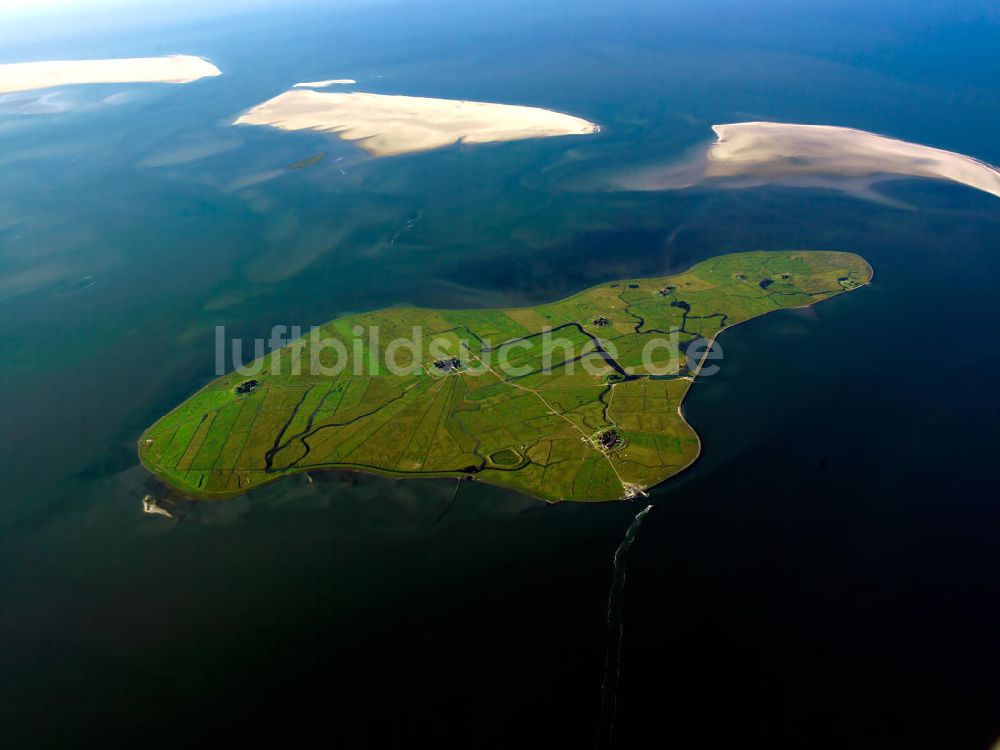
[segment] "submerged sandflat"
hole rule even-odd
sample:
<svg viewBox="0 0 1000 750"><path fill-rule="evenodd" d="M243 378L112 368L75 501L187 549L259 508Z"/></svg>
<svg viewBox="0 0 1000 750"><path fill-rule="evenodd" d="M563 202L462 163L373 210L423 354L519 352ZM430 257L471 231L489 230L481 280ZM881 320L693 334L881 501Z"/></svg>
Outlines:
<svg viewBox="0 0 1000 750"><path fill-rule="evenodd" d="M248 110L234 124L269 126L288 131L309 130L331 133L342 139L355 142L371 155L383 157L430 150L457 143L483 143L555 136L592 134L598 130L598 126L581 118L540 108L482 102L356 92L322 92L301 88L294 88Z"/></svg>
<svg viewBox="0 0 1000 750"><path fill-rule="evenodd" d="M160 57L43 61L0 64L0 93L8 93L68 85L104 83L146 83L150 82L178 84L221 75L221 71L213 64L204 58L188 55L169 55Z"/></svg>
<svg viewBox="0 0 1000 750"><path fill-rule="evenodd" d="M872 270L861 257L849 253L804 251L730 254L707 260L676 276L608 282L557 302L528 308L477 310L388 309L338 318L321 327L315 340L303 339L255 362L248 371L218 378L145 431L137 446L143 464L177 491L196 498L230 498L265 483L295 473L341 468L407 477L471 477L549 500L594 501L629 497L680 472L698 457L700 441L681 414L681 404L702 362L691 363L689 347L697 340L715 338L723 329L771 311L811 305L868 283ZM393 351L393 340L417 342Z"/></svg>

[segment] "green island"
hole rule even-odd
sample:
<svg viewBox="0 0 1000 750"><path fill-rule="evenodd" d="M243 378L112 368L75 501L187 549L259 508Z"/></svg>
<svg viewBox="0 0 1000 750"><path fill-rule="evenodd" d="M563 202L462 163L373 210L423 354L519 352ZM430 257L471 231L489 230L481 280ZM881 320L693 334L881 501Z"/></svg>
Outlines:
<svg viewBox="0 0 1000 750"><path fill-rule="evenodd" d="M532 307L488 310L444 310L398 307L342 317L230 374L218 378L152 425L139 438L140 461L174 490L196 499L225 499L293 473L335 469L355 470L400 477L468 477L521 491L545 500L604 501L631 497L685 469L698 457L700 441L681 413L682 400L707 359L701 352L723 329L775 310L807 306L869 283L873 273L865 259L850 253L817 251L732 253L707 260L676 276L607 282L556 302Z"/></svg>

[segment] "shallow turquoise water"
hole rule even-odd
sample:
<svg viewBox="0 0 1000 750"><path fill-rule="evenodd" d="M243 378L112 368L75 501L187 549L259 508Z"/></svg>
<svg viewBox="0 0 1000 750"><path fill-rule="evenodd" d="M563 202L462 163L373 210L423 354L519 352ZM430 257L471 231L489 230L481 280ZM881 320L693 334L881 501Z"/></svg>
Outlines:
<svg viewBox="0 0 1000 750"><path fill-rule="evenodd" d="M588 190L607 171L669 159L709 139L711 123L757 118L848 125L959 151L998 164L998 27L985 4L893 9L728 3L694 7L667 4L509 6L503 11L437 3L384 9L253 11L221 23L191 22L6 45L0 59L185 52L210 56L226 75L181 87L115 86L65 90L58 113L24 115L25 98L0 99L0 315L3 496L0 505L0 736L17 748L82 739L155 743L304 733L314 725L362 744L511 746L545 740L569 747L592 743L600 710L611 556L637 509L631 505L542 507L521 496L473 484L456 485L336 475L290 479L233 502L193 506L180 524L141 514L139 499L151 486L133 453L141 429L212 376L215 325L242 337L265 336L274 324L309 326L348 311L405 303L444 307L531 303L563 295L607 278L669 272L728 250L810 247L859 251L876 267L874 285L811 310L770 316L725 334L723 372L695 386L686 412L706 444L697 467L651 494L654 506L630 550L616 736L624 748L650 737L692 748L750 740L778 747L987 746L1000 732L996 711L998 526L990 464L999 444L992 312L1000 202L960 187L904 180L880 188L913 208L906 211L823 190L767 189L634 194ZM230 127L234 114L302 80L355 77L363 90L531 104L571 112L602 124L599 136L469 147L376 161L324 136ZM324 149L331 155L315 167L287 173L284 166Z"/></svg>

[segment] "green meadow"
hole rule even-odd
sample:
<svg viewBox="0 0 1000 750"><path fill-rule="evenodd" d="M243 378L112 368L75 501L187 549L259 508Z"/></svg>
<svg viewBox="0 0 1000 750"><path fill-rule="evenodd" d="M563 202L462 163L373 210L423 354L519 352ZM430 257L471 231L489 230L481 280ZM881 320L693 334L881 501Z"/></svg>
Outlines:
<svg viewBox="0 0 1000 750"><path fill-rule="evenodd" d="M866 284L873 274L865 259L840 251L740 252L710 259L677 276L610 281L556 302L521 309L443 310L397 307L343 317L241 369L216 379L147 429L138 442L142 463L174 490L192 498L225 499L291 474L332 469L358 470L403 477L471 477L548 500L601 501L631 497L681 471L697 458L700 440L682 416L681 402L704 362L697 346L728 327L775 310L807 306Z"/></svg>

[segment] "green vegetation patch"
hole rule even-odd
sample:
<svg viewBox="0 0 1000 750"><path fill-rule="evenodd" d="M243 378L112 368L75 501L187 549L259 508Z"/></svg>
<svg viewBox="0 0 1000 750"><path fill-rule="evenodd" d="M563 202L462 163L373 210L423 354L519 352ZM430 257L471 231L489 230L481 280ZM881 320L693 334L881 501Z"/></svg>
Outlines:
<svg viewBox="0 0 1000 750"><path fill-rule="evenodd" d="M807 306L868 284L873 271L859 255L837 252L791 251L728 254L705 261L676 276L609 282L552 303L529 308L457 311L396 308L342 317L320 327L320 340L302 339L251 364L247 370L218 378L148 428L139 439L139 457L147 468L179 492L195 498L228 498L292 473L329 469L351 469L402 477L469 476L549 500L599 501L631 497L683 470L698 457L699 439L680 413L680 404L701 367L698 339L713 340L723 329L774 310Z"/></svg>

